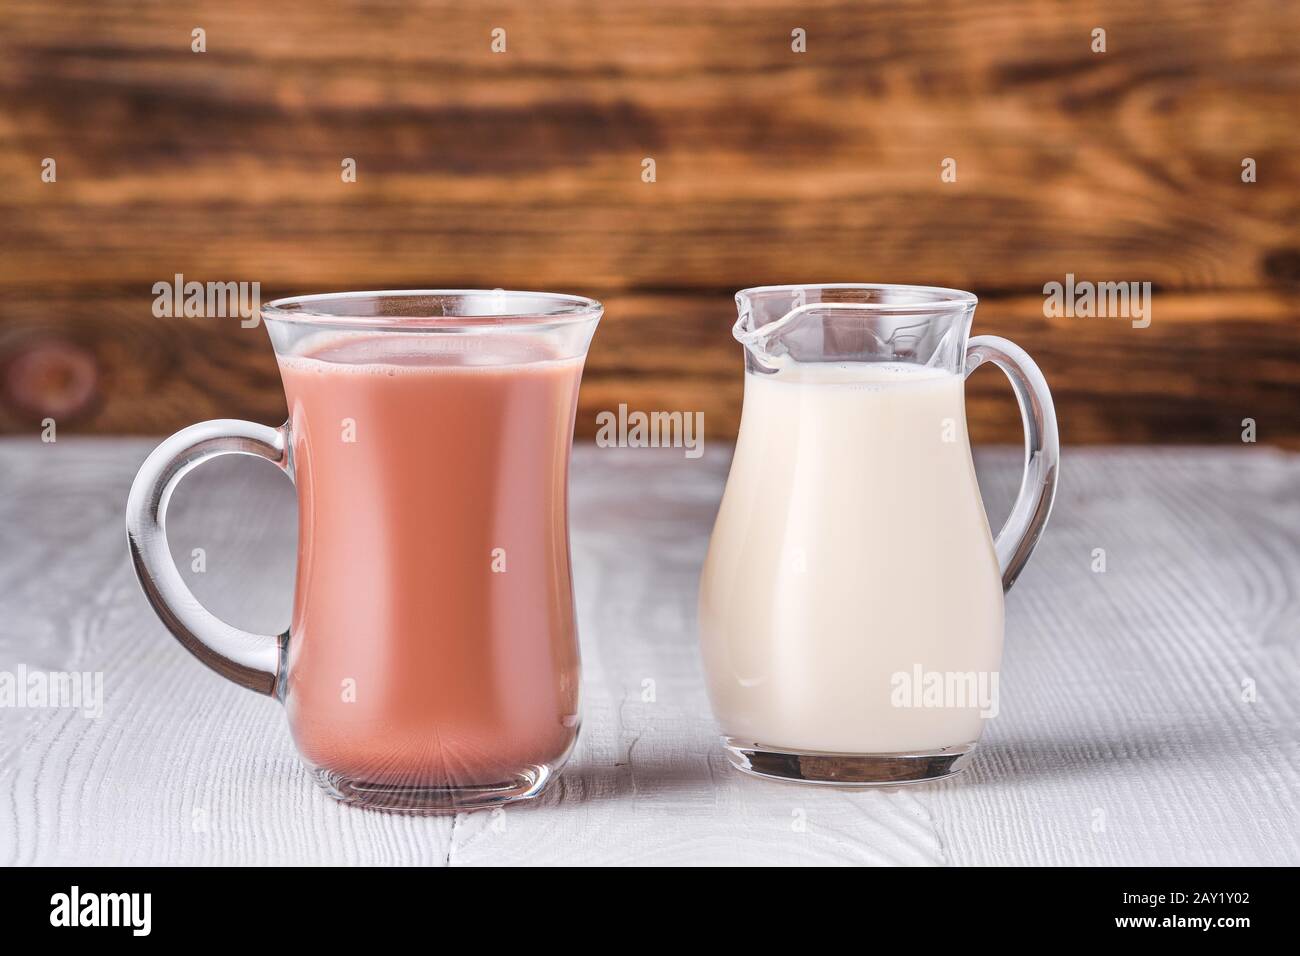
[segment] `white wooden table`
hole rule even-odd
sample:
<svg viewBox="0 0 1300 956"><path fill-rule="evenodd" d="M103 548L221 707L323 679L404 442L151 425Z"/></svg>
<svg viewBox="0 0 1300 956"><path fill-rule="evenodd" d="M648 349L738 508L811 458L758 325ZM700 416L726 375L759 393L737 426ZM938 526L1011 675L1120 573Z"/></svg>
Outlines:
<svg viewBox="0 0 1300 956"><path fill-rule="evenodd" d="M694 462L671 450L577 450L572 483L573 549L584 658L584 724L577 752L560 780L539 800L495 813L416 818L341 807L317 790L297 763L279 705L221 681L182 650L152 615L128 566L121 516L131 476L154 443L139 440L0 440L0 668L103 672L105 711L97 720L66 709L0 708L0 864L544 864L567 863L1164 864L1300 864L1300 458L1253 445L1231 450L1066 451L1058 505L1043 543L1009 599L1001 707L968 774L939 785L888 792L830 791L750 779L730 770L717 744L695 649L695 583L727 468L728 449L718 443ZM201 599L237 624L263 631L282 629L289 615L295 535L292 488L271 466L247 459L212 463L181 485L169 525L173 549L189 569L192 548L205 548L207 571L188 575ZM1019 451L999 450L977 456L993 519L1000 522L1019 472ZM1106 549L1106 572L1092 570L1096 548Z"/></svg>

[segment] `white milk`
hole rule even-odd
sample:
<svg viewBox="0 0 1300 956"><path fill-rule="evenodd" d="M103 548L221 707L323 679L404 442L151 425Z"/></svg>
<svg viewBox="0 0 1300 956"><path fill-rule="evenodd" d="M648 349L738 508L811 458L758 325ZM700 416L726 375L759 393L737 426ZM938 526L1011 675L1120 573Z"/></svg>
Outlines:
<svg viewBox="0 0 1300 956"><path fill-rule="evenodd" d="M964 412L963 379L945 371L898 364L845 363L795 366L774 375L746 374L743 415L736 452L701 580L700 630L711 699L724 735L770 747L854 754L917 752L976 741L989 700L975 688L995 689L1003 636L1003 596L1000 574L971 459ZM936 692L934 672L948 693Z"/></svg>

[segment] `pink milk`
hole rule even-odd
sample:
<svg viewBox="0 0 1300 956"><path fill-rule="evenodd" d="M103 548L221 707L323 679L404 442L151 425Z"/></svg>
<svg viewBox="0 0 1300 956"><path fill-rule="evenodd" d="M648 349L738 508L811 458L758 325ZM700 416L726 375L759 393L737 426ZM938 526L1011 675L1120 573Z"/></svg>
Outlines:
<svg viewBox="0 0 1300 956"><path fill-rule="evenodd" d="M419 346L392 335L355 338L280 362L291 418L300 521L298 572L289 650L286 702L294 739L308 762L333 778L385 787L490 787L562 762L577 735L579 670L567 531L567 470L582 358L554 360L541 340L457 349L455 338L418 336Z"/></svg>

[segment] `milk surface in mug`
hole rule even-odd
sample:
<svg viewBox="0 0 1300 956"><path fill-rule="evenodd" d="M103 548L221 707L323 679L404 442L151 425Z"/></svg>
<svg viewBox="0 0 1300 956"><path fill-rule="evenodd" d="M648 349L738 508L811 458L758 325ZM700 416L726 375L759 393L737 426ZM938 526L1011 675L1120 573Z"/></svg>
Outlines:
<svg viewBox="0 0 1300 956"><path fill-rule="evenodd" d="M795 364L774 374L746 373L742 428L702 577L700 599L701 636L711 699L726 734L769 747L854 754L915 752L975 741L979 736L1002 650L1003 600L1000 572L974 472L965 422L963 378L946 371L904 363L847 363ZM935 679L945 684L935 699Z"/></svg>

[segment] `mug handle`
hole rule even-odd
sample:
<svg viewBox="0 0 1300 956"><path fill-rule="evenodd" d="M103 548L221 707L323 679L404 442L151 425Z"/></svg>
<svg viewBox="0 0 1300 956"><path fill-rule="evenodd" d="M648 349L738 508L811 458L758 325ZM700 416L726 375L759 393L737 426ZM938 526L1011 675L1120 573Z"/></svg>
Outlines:
<svg viewBox="0 0 1300 956"><path fill-rule="evenodd" d="M1059 469L1059 441L1053 401L1046 381L1037 365L1024 350L1007 339L995 336L982 335L970 338L966 353L966 378L984 362L991 362L1000 368L1010 380L1020 408L1025 432L1025 463L1018 496L1003 527L993 540L1002 576L1004 592L1010 590L1036 546L1048 519L1055 496Z"/></svg>
<svg viewBox="0 0 1300 956"><path fill-rule="evenodd" d="M288 640L288 631L277 636L257 634L239 629L217 618L197 601L172 560L165 532L166 511L174 489L187 472L208 459L227 454L250 454L273 462L293 480L287 423L278 429L240 420L214 420L191 425L168 438L148 456L133 481L126 509L126 530L131 558L142 589L162 622L187 649L216 672L242 686L269 695L276 696Z"/></svg>

